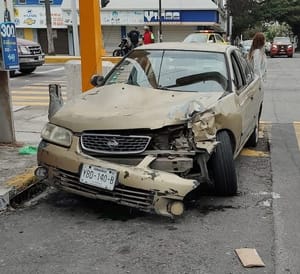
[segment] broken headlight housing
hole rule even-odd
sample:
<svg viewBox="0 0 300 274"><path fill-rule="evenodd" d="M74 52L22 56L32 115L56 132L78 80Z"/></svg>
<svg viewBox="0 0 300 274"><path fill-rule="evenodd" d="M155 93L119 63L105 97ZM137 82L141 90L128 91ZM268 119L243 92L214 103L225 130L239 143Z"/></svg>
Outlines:
<svg viewBox="0 0 300 274"><path fill-rule="evenodd" d="M72 135L73 135L71 131L67 129L60 127L50 123L48 123L43 129L41 133L41 137L45 140L55 144L67 147L70 147L71 145L72 139Z"/></svg>

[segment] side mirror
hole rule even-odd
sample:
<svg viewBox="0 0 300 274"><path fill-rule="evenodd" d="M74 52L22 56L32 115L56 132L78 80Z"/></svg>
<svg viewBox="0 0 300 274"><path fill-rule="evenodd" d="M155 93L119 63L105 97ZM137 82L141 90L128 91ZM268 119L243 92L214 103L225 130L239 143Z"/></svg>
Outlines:
<svg viewBox="0 0 300 274"><path fill-rule="evenodd" d="M94 75L91 78L90 82L93 86L98 87L103 85L104 83L104 77L100 75L96 75L98 74Z"/></svg>

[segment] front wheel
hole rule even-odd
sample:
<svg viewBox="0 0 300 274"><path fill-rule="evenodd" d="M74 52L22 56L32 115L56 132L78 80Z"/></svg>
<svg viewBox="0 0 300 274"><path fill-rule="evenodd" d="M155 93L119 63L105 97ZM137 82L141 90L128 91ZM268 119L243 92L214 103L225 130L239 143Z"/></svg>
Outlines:
<svg viewBox="0 0 300 274"><path fill-rule="evenodd" d="M113 56L123 56L121 54L121 50L119 49L115 49L113 52Z"/></svg>
<svg viewBox="0 0 300 274"><path fill-rule="evenodd" d="M24 68L25 69L20 69L19 71L24 74L29 74L36 70L36 67L32 68L28 68L26 69Z"/></svg>
<svg viewBox="0 0 300 274"><path fill-rule="evenodd" d="M234 161L233 156L233 152L231 143L229 135L226 131L222 131L217 134L217 140L219 143L216 148L216 151L212 155L208 163L208 166L211 173L211 176L216 194L226 196L235 195L237 191L237 179Z"/></svg>

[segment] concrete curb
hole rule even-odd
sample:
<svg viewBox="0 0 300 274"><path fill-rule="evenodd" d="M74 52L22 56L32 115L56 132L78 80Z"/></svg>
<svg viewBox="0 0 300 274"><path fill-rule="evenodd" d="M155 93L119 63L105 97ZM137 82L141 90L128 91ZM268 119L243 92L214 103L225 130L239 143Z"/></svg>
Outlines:
<svg viewBox="0 0 300 274"><path fill-rule="evenodd" d="M22 173L8 180L1 186L0 187L0 211L5 209L10 205L10 201L15 197L25 190L29 187L33 185L37 182L37 180L34 174L34 169L35 171L36 167L30 167L32 168L27 168L24 173Z"/></svg>
<svg viewBox="0 0 300 274"><path fill-rule="evenodd" d="M49 64L54 63L66 63L67 61L74 60L81 60L81 57L79 56L45 56L45 63ZM102 61L107 61L111 62L115 64L119 62L122 58L122 57L104 56L100 59L102 59Z"/></svg>

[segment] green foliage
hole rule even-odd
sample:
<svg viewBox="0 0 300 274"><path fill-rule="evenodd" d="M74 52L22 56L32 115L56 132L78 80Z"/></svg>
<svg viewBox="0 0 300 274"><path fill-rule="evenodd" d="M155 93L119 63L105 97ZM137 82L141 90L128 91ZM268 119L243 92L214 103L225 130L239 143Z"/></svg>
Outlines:
<svg viewBox="0 0 300 274"><path fill-rule="evenodd" d="M273 23L275 24L270 24L265 32L266 38L268 41L272 41L273 40L275 36L288 36L290 37L292 33L291 27L288 24L284 23L281 24L277 23Z"/></svg>
<svg viewBox="0 0 300 274"><path fill-rule="evenodd" d="M233 27L232 32L234 36L244 33L249 36L252 35L253 30L264 31L268 37L274 37L274 32L279 32L291 31L300 36L300 0L227 0L227 11L233 18ZM267 28L269 22L271 26L278 21L280 27ZM287 25L289 25L291 29L286 30Z"/></svg>

